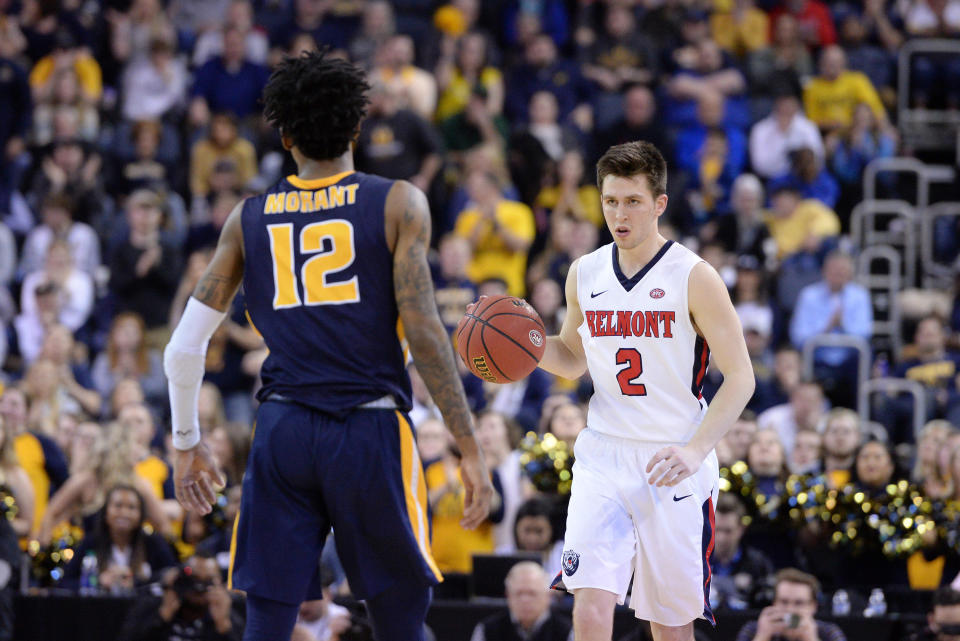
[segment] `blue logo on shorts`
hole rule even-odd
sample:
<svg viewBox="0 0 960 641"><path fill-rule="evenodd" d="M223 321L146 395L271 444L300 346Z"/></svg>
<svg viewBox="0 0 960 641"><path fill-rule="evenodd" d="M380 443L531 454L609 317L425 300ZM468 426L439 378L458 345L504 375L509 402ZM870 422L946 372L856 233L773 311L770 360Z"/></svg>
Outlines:
<svg viewBox="0 0 960 641"><path fill-rule="evenodd" d="M572 550L567 550L563 552L562 559L562 569L567 576L572 576L577 571L579 564L579 554Z"/></svg>

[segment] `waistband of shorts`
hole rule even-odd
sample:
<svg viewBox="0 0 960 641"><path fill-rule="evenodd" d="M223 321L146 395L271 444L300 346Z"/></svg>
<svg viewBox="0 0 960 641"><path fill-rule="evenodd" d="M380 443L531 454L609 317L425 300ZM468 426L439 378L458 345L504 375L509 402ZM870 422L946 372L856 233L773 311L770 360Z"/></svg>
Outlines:
<svg viewBox="0 0 960 641"><path fill-rule="evenodd" d="M671 446L685 446L687 443L677 441L673 442L667 441L649 441L614 435L602 432L588 426L583 430L596 437L600 440L616 445L632 447L649 448L659 448Z"/></svg>
<svg viewBox="0 0 960 641"><path fill-rule="evenodd" d="M380 409L395 410L400 409L394 397L390 395L386 395L377 399L359 405L353 408L355 410L376 410ZM284 403L297 403L297 401L276 392L272 392L267 396L266 401L272 401Z"/></svg>

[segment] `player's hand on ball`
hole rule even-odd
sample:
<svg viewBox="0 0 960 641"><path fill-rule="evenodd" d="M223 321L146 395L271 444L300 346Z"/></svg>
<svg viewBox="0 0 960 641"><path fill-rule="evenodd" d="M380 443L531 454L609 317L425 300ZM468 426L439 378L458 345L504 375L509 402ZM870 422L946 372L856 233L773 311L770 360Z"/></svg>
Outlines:
<svg viewBox="0 0 960 641"><path fill-rule="evenodd" d="M646 471L649 475L649 483L658 487L673 487L683 480L691 476L698 470L703 458L687 446L668 446L658 451L646 466Z"/></svg>
<svg viewBox="0 0 960 641"><path fill-rule="evenodd" d="M185 509L203 515L210 513L216 500L216 492L225 486L225 479L219 470L216 462L207 445L202 441L189 450L176 450L174 454L174 481L176 498Z"/></svg>
<svg viewBox="0 0 960 641"><path fill-rule="evenodd" d="M461 526L467 529L473 529L480 525L490 515L490 505L493 493L493 488L487 468L479 451L468 453L464 452L460 465L461 478L464 488L464 503L463 516L460 522Z"/></svg>

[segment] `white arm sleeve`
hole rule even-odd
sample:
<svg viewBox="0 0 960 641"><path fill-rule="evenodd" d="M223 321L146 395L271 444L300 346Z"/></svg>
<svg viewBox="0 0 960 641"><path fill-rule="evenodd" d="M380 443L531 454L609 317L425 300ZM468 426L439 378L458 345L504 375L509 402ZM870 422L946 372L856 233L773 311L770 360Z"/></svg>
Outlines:
<svg viewBox="0 0 960 641"><path fill-rule="evenodd" d="M226 316L226 313L218 311L190 296L183 314L164 352L164 371L167 377L171 408L171 418L173 433L173 444L176 449L185 450L194 447L200 440L198 416L198 397L205 369L205 357L209 340Z"/></svg>

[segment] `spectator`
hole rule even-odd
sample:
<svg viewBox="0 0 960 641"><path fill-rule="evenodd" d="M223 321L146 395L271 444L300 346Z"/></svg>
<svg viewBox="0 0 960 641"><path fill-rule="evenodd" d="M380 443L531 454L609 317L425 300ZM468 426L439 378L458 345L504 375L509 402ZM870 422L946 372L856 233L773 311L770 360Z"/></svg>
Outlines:
<svg viewBox="0 0 960 641"><path fill-rule="evenodd" d="M526 253L535 236L533 214L525 204L504 199L496 177L490 174L477 172L467 177L467 183L473 207L462 212L457 220L455 231L457 235L468 240L473 249L473 258L467 272L472 282L479 282L492 277L503 278L511 295L519 296L523 294L527 258Z"/></svg>
<svg viewBox="0 0 960 641"><path fill-rule="evenodd" d="M552 335L560 330L562 323L562 317L565 312L564 304L565 302L563 290L559 283L549 278L536 281L530 287L530 303L538 313L543 321L546 332Z"/></svg>
<svg viewBox="0 0 960 641"><path fill-rule="evenodd" d="M949 422L942 420L929 421L918 434L914 465L910 477L911 482L923 488L925 496L932 498L942 496L949 491L949 486L952 480L954 485L960 488L960 479L952 479L948 469L944 470L940 466L941 452L946 446L948 434L957 431Z"/></svg>
<svg viewBox="0 0 960 641"><path fill-rule="evenodd" d="M250 62L260 65L266 65L269 51L269 42L266 34L263 29L254 24L253 6L250 0L233 0L229 3L224 20L225 24L235 28L244 35L245 56ZM222 31L215 29L205 30L198 38L193 50L192 63L194 67L199 68L212 58L223 54L224 44L224 35Z"/></svg>
<svg viewBox="0 0 960 641"><path fill-rule="evenodd" d="M24 556L18 544L18 538L10 523L5 521L0 523L0 560L8 570L0 584L0 641L12 641L15 627L14 599L19 587L20 568L24 562Z"/></svg>
<svg viewBox="0 0 960 641"><path fill-rule="evenodd" d="M746 461L750 471L755 477L757 491L767 496L775 496L784 493L784 482L788 474L787 461L787 454L776 430L762 428L756 433L748 451Z"/></svg>
<svg viewBox="0 0 960 641"><path fill-rule="evenodd" d="M851 124L856 106L862 102L868 105L876 118L885 128L888 124L886 113L875 89L868 78L861 72L847 70L846 55L841 47L834 45L824 48L820 56L819 75L811 79L804 89L804 105L807 116L825 132L836 131Z"/></svg>
<svg viewBox="0 0 960 641"><path fill-rule="evenodd" d="M115 593L129 593L135 586L144 585L176 562L173 552L161 536L143 530L146 512L145 503L136 488L118 483L107 490L103 508L98 517L96 530L86 534L78 546L71 561L64 570L64 586L76 587L80 577L81 567L88 554L97 559L98 574L97 585L103 589Z"/></svg>
<svg viewBox="0 0 960 641"><path fill-rule="evenodd" d="M792 568L788 568L778 572L775 576L775 594L773 604L763 609L756 622L750 622L743 626L736 637L736 641L768 641L817 639L821 641L846 641L846 637L837 625L813 619L817 609L820 588L817 579L813 576Z"/></svg>
<svg viewBox="0 0 960 641"><path fill-rule="evenodd" d="M868 339L872 336L873 310L869 293L864 287L854 282L854 262L849 255L836 251L826 258L823 268L823 278L820 282L809 285L801 291L790 326L791 341L797 349L802 349L807 341L821 334L835 333ZM817 380L823 381L825 389L839 400L851 403L855 397L857 374L857 352L848 348L826 347L817 350L814 355Z"/></svg>
<svg viewBox="0 0 960 641"><path fill-rule="evenodd" d="M33 112L33 143L39 146L46 145L63 136L62 132L56 130L65 128L63 120L70 120L77 137L86 143L95 142L99 133L100 120L96 107L82 94L76 70L68 67L56 71L53 76L51 89L48 96L37 104Z"/></svg>
<svg viewBox="0 0 960 641"><path fill-rule="evenodd" d="M748 254L762 265L766 262L770 241L770 233L764 221L766 214L763 208L764 198L763 184L754 174L742 174L735 179L731 188L730 203L730 212L706 224L699 233L704 241L715 241L720 243L725 251L739 255Z"/></svg>
<svg viewBox="0 0 960 641"><path fill-rule="evenodd" d="M18 179L30 157L25 154L26 144L30 135L30 125L32 110L32 97L26 72L16 58L15 37L2 33L0 37L0 174L6 178L0 182L0 193L4 193L17 185ZM6 213L8 207L7 203L0 202L0 212ZM15 20L8 23L15 25Z"/></svg>
<svg viewBox="0 0 960 641"><path fill-rule="evenodd" d="M557 166L556 184L544 187L537 196L534 207L547 210L549 220L555 220L559 217L568 216L580 221L587 221L599 227L604 223L600 202L600 193L596 186L590 182L585 181L584 159L579 151L569 150L563 156Z"/></svg>
<svg viewBox="0 0 960 641"><path fill-rule="evenodd" d="M818 429L825 412L823 395L820 386L814 382L806 382L798 384L789 394L789 403L775 406L760 414L757 420L760 430L772 429L777 433L787 453L792 452L798 432L805 429Z"/></svg>
<svg viewBox="0 0 960 641"><path fill-rule="evenodd" d="M451 334L459 323L467 306L477 298L477 285L467 277L467 268L471 260L471 250L468 240L450 233L440 239L437 264L434 266L433 277L437 306L445 326Z"/></svg>
<svg viewBox="0 0 960 641"><path fill-rule="evenodd" d="M587 426L586 414L580 406L569 401L557 405L546 417L546 431L552 434L567 445L568 451L572 453L577 437Z"/></svg>
<svg viewBox="0 0 960 641"><path fill-rule="evenodd" d="M333 4L327 1L307 0L293 0L288 6L292 5L293 15L289 20L276 24L276 28L271 29L271 45L276 46L285 46L300 33L310 35L315 42L327 45L334 49L346 50L357 28L357 21L351 16L337 16L333 10ZM276 19L269 16L270 10L264 10L258 16L258 23L264 23L267 18L275 23Z"/></svg>
<svg viewBox="0 0 960 641"><path fill-rule="evenodd" d="M718 94L723 98L724 125L746 128L748 121L748 113L742 96L746 90L746 83L742 72L726 59L718 45L707 37L695 44L690 50L689 62L685 60L680 69L666 85L667 94L675 101L665 110L668 123L685 126L695 123L698 103L705 95Z"/></svg>
<svg viewBox="0 0 960 641"><path fill-rule="evenodd" d="M116 153L117 172L111 187L114 191L126 194L145 187L154 186L169 189L179 184L181 172L186 168L180 167L180 145L177 134L170 127L153 120L144 120L124 128L122 124L119 129Z"/></svg>
<svg viewBox="0 0 960 641"><path fill-rule="evenodd" d="M822 437L820 433L814 430L804 429L797 432L793 450L790 455L788 465L792 474L805 475L815 475L820 473L820 466L822 455Z"/></svg>
<svg viewBox="0 0 960 641"><path fill-rule="evenodd" d="M473 530L466 530L459 524L463 515L464 491L458 468L458 460L449 445L442 458L428 467L424 473L432 522L432 536L431 553L441 572L468 573L472 571L472 554L492 553L494 549L493 522L486 520Z"/></svg>
<svg viewBox="0 0 960 641"><path fill-rule="evenodd" d="M878 91L884 103L891 106L895 101L894 76L895 58L892 51L883 48L883 42L874 42L870 40L868 30L874 17L879 14L885 21L886 17L882 11L871 13L865 2L865 15L851 13L844 17L841 26L841 43L848 60L849 67L853 70L863 72ZM902 41L902 36L886 21L888 27L895 33L898 40Z"/></svg>
<svg viewBox="0 0 960 641"><path fill-rule="evenodd" d="M162 360L158 351L149 349L145 342L145 326L142 318L133 312L123 312L114 317L106 341L106 347L94 360L91 373L97 391L105 398L111 396L116 384L122 379L133 378L138 380L145 395L153 405L158 406L166 397L166 381L162 369Z"/></svg>
<svg viewBox="0 0 960 641"><path fill-rule="evenodd" d="M632 8L625 5L612 4L607 7L603 21L604 29L590 46L582 48L580 58L583 77L593 82L600 91L594 96L595 118L598 127L606 127L618 119L622 100L621 95L625 87L635 84L651 85L656 81L658 74L657 52L652 47L650 41L642 36L636 29L636 19Z"/></svg>
<svg viewBox="0 0 960 641"><path fill-rule="evenodd" d="M819 130L803 113L798 99L793 93L775 97L774 107L771 114L753 126L750 133L750 162L757 174L766 179L787 173L790 169L790 152L806 147L813 151L815 159L821 164L824 160L824 150L823 143Z"/></svg>
<svg viewBox="0 0 960 641"><path fill-rule="evenodd" d="M47 101L54 92L56 84L56 69L73 69L76 73L83 99L94 105L98 102L103 91L101 67L85 48L79 47L75 38L69 30L63 29L56 33L53 49L50 54L38 60L30 72L29 79L34 99L37 103Z"/></svg>
<svg viewBox="0 0 960 641"><path fill-rule="evenodd" d="M350 60L359 65L368 69L373 66L376 51L392 36L396 34L396 21L392 3L382 0L373 0L366 3L364 8L360 29L349 44L348 50Z"/></svg>
<svg viewBox="0 0 960 641"><path fill-rule="evenodd" d="M586 100L586 88L585 83L577 67L570 62L559 57L556 44L547 34L538 34L526 46L524 52L524 61L516 66L508 78L506 85L506 98L505 107L508 118L515 123L526 122L528 115L528 108L535 94L542 92L551 93L556 100L556 118L561 122ZM533 115L531 108L529 114Z"/></svg>
<svg viewBox="0 0 960 641"><path fill-rule="evenodd" d="M370 82L375 85L382 84L389 88L402 109L408 109L427 121L432 121L437 104L437 83L432 74L414 65L415 55L414 41L410 36L397 34L391 37L377 52L376 65L370 75Z"/></svg>
<svg viewBox="0 0 960 641"><path fill-rule="evenodd" d="M239 136L237 123L230 113L225 112L212 115L208 136L196 143L191 152L190 167L190 191L194 198L208 196L213 188L211 182L218 165L223 162L231 163L236 170L239 187L245 186L257 173L257 161L255 149L249 141Z"/></svg>
<svg viewBox="0 0 960 641"><path fill-rule="evenodd" d="M867 165L875 159L893 157L897 149L897 139L889 128L883 127L867 104L860 103L856 106L850 126L839 131L827 140L830 170L839 182L841 187L842 200L846 206L842 209L851 209L862 198L862 176Z"/></svg>
<svg viewBox="0 0 960 641"><path fill-rule="evenodd" d="M65 395L80 405L80 409L86 414L96 416L100 412L102 400L97 392L93 390L93 383L85 363L75 362L76 346L73 334L70 329L60 324L52 325L44 338L40 358L51 362L57 369L61 395Z"/></svg>
<svg viewBox="0 0 960 641"><path fill-rule="evenodd" d="M77 331L85 324L91 313L94 301L93 281L91 275L75 267L71 248L67 239L55 239L48 245L42 269L38 269L27 274L24 280L21 295L21 307L24 317L37 318L41 313L38 299L40 286L53 285L53 289L43 287L45 291L55 291L58 299L56 318L73 331ZM35 356L31 354L28 360Z"/></svg>
<svg viewBox="0 0 960 641"><path fill-rule="evenodd" d="M99 240L92 228L85 223L73 221L74 202L67 193L54 193L46 196L41 204L41 214L42 224L34 228L28 235L24 245L20 268L20 273L25 275L41 270L51 244L56 240L65 241L69 246L77 268L92 276L101 263Z"/></svg>
<svg viewBox="0 0 960 641"><path fill-rule="evenodd" d="M152 330L164 330L167 320L167 312L178 282L180 257L177 249L165 243L160 237L160 227L162 216L162 203L156 193L148 190L138 190L129 197L126 204L128 221L130 229L128 236L114 250L110 260L111 275L110 290L116 297L118 311L132 311L138 313L144 320L148 333Z"/></svg>
<svg viewBox="0 0 960 641"><path fill-rule="evenodd" d="M644 85L633 85L625 89L623 96L622 118L605 128L597 132L596 138L597 142L595 151L601 153L613 146L635 140L647 140L656 146L665 156L669 165L673 165L673 157L663 128L656 122L657 106L656 99L652 90Z"/></svg>
<svg viewBox="0 0 960 641"><path fill-rule="evenodd" d="M7 435L12 441L16 458L26 475L31 485L33 500L33 520L29 527L31 532L38 532L51 494L57 490L66 480L69 474L63 452L52 438L28 430L28 398L21 388L6 386L0 396L0 420Z"/></svg>
<svg viewBox="0 0 960 641"><path fill-rule="evenodd" d="M746 514L746 507L735 494L725 492L719 495L715 512L715 545L710 560L711 580L709 597L711 608L741 610L754 607L759 593L767 584L768 579L773 573L773 564L760 550L740 544L747 527L744 521Z"/></svg>
<svg viewBox="0 0 960 641"><path fill-rule="evenodd" d="M753 0L734 0L726 11L714 11L710 18L711 33L713 38L724 50L742 60L750 54L767 46L770 28L767 14L762 10L756 7Z"/></svg>
<svg viewBox="0 0 960 641"><path fill-rule="evenodd" d="M159 38L171 43L176 35L175 28L166 15L164 4L159 0L135 0L124 6L130 8L125 12L120 11L118 6L109 8L104 12L109 31L109 48L113 65L119 68L148 54L152 40Z"/></svg>
<svg viewBox="0 0 960 641"><path fill-rule="evenodd" d="M813 60L801 36L799 24L791 14L782 13L775 20L771 20L773 31L770 46L758 50L749 55L747 64L751 95L772 98L781 93L793 93L795 89L799 89L800 79L810 76L814 70Z"/></svg>
<svg viewBox="0 0 960 641"><path fill-rule="evenodd" d="M213 559L194 556L183 566L164 572L162 580L163 594L162 599L152 597L139 601L129 612L120 637L124 641L173 641L177 639L189 638L201 641L239 641L243 635L243 620L233 609L230 594L222 584L219 571Z"/></svg>
<svg viewBox="0 0 960 641"><path fill-rule="evenodd" d="M928 419L935 418L945 418L948 410L957 400L957 377L960 372L960 353L953 349L947 350L948 332L943 320L935 314L924 318L916 325L913 347L909 356L905 352L904 359L894 370L893 376L919 382L923 386L927 396Z"/></svg>
<svg viewBox="0 0 960 641"><path fill-rule="evenodd" d="M830 208L835 208L839 193L839 187L835 178L822 166L822 158L818 160L814 149L807 147L803 147L794 150L789 154L790 160L790 169L788 173L779 176L770 181L770 190L775 193L783 185L790 185L806 199L815 200Z"/></svg>
<svg viewBox="0 0 960 641"><path fill-rule="evenodd" d="M442 121L461 113L466 108L471 97L478 87L483 87L486 112L493 116L498 116L502 113L504 98L504 85L502 72L489 63L489 46L484 35L478 31L464 35L457 41L456 56L442 56L437 66L436 75L440 95L436 111L436 121Z"/></svg>
<svg viewBox="0 0 960 641"><path fill-rule="evenodd" d="M0 483L15 500L16 512L6 511L6 518L18 537L28 537L34 528L35 495L32 483L24 468L20 465L15 445L15 439L12 427L7 427L3 418L0 416Z"/></svg>
<svg viewBox="0 0 960 641"><path fill-rule="evenodd" d="M341 635L348 631L351 626L351 618L350 611L346 608L333 602L332 586L336 575L321 564L321 582L323 598L304 602L300 607L297 625L302 626L311 636L311 641L338 641Z"/></svg>
<svg viewBox="0 0 960 641"><path fill-rule="evenodd" d="M837 35L830 9L823 3L818 0L791 0L774 8L771 14L771 20L775 22L780 15L789 14L797 20L801 37L808 48L812 50L835 44L837 40Z"/></svg>
<svg viewBox="0 0 960 641"><path fill-rule="evenodd" d="M443 457L451 439L451 435L441 420L431 417L426 417L416 422L417 444L422 465L425 469ZM422 380L417 377L423 387Z"/></svg>
<svg viewBox="0 0 960 641"><path fill-rule="evenodd" d="M510 170L524 203L533 203L543 184L544 178L561 159L567 151L580 148L579 132L573 127L559 124L557 102L554 96L545 90L534 94L530 101L528 125L517 130L511 138L509 145L510 150L509 157Z"/></svg>
<svg viewBox="0 0 960 641"><path fill-rule="evenodd" d="M427 120L414 111L403 107L396 86L381 84L374 86L370 95L371 101L368 116L362 123L356 146L356 163L359 170L392 178L408 180L422 190L427 191L441 166L442 146L438 136Z"/></svg>
<svg viewBox="0 0 960 641"><path fill-rule="evenodd" d="M13 233L7 225L0 221L0 296L9 296L9 292L6 291L14 277L17 270L17 244L15 239ZM2 304L0 304L0 318L4 317Z"/></svg>
<svg viewBox="0 0 960 641"><path fill-rule="evenodd" d="M123 116L130 121L153 120L162 118L172 110L183 106L185 101L188 77L186 69L182 61L174 56L174 50L172 42L162 37L155 37L150 41L148 53L132 61L124 71L122 85L124 98L123 107Z"/></svg>
<svg viewBox="0 0 960 641"><path fill-rule="evenodd" d="M803 198L795 185L787 182L780 184L772 194L772 210L765 219L770 235L776 243L778 259L800 251L817 252L825 240L840 233L840 221L835 213L817 200Z"/></svg>
<svg viewBox="0 0 960 641"><path fill-rule="evenodd" d="M550 613L550 596L545 588L547 576L542 567L532 561L522 561L513 566L506 577L505 584L508 612L490 616L476 625L470 641L511 641L517 639L527 639L541 641L573 641L573 632L569 621Z"/></svg>
<svg viewBox="0 0 960 641"><path fill-rule="evenodd" d="M960 635L960 592L951 587L942 587L933 594L933 602L931 611L927 614L927 626L925 630L921 631L910 637L910 641L950 641Z"/></svg>
<svg viewBox="0 0 960 641"><path fill-rule="evenodd" d="M461 160L462 153L481 145L491 145L502 149L509 135L509 125L503 116L490 110L487 90L482 85L477 85L472 90L466 106L463 110L440 123L440 129L451 161Z"/></svg>
<svg viewBox="0 0 960 641"><path fill-rule="evenodd" d="M960 91L956 88L960 82L960 61L954 56L932 56L927 54L914 56L911 60L911 99L915 106L922 109L929 106L932 98L944 98L948 109L956 109L960 104ZM955 38L960 31L960 6L953 0L914 0L909 3L904 16L904 25L908 36L926 38Z"/></svg>
<svg viewBox="0 0 960 641"><path fill-rule="evenodd" d="M67 138L54 142L39 163L39 169L32 180L28 198L32 203L39 203L45 195L52 193L70 193L75 201L74 219L94 225L98 217L104 214L107 207L103 197L100 173L102 164L101 155L85 147L81 141L73 138Z"/></svg>
<svg viewBox="0 0 960 641"><path fill-rule="evenodd" d="M245 470L251 443L251 428L247 425L235 422L227 422L213 428L208 432L212 451L216 457L226 477L228 486L239 486Z"/></svg>
<svg viewBox="0 0 960 641"><path fill-rule="evenodd" d="M495 524L493 528L495 551L499 553L512 551L514 542L514 524L518 508L522 500L522 490L520 452L514 449L512 444L519 439L519 427L505 416L495 411L487 410L478 415L476 423L477 440L492 475L493 485L499 496L502 516Z"/></svg>
<svg viewBox="0 0 960 641"><path fill-rule="evenodd" d="M739 461L746 461L750 445L753 441L758 429L756 415L746 409L734 423L718 444L717 451L720 466L725 467Z"/></svg>
<svg viewBox="0 0 960 641"><path fill-rule="evenodd" d="M844 408L837 408L827 413L823 435L823 471L831 488L842 488L851 481L856 452L862 440L861 423L859 416L854 411Z"/></svg>
<svg viewBox="0 0 960 641"><path fill-rule="evenodd" d="M269 73L268 69L247 59L245 35L237 26L227 26L223 31L223 53L207 62L196 71L189 116L190 123L195 126L204 126L210 122L210 113L229 112L241 120L259 113L259 101Z"/></svg>

